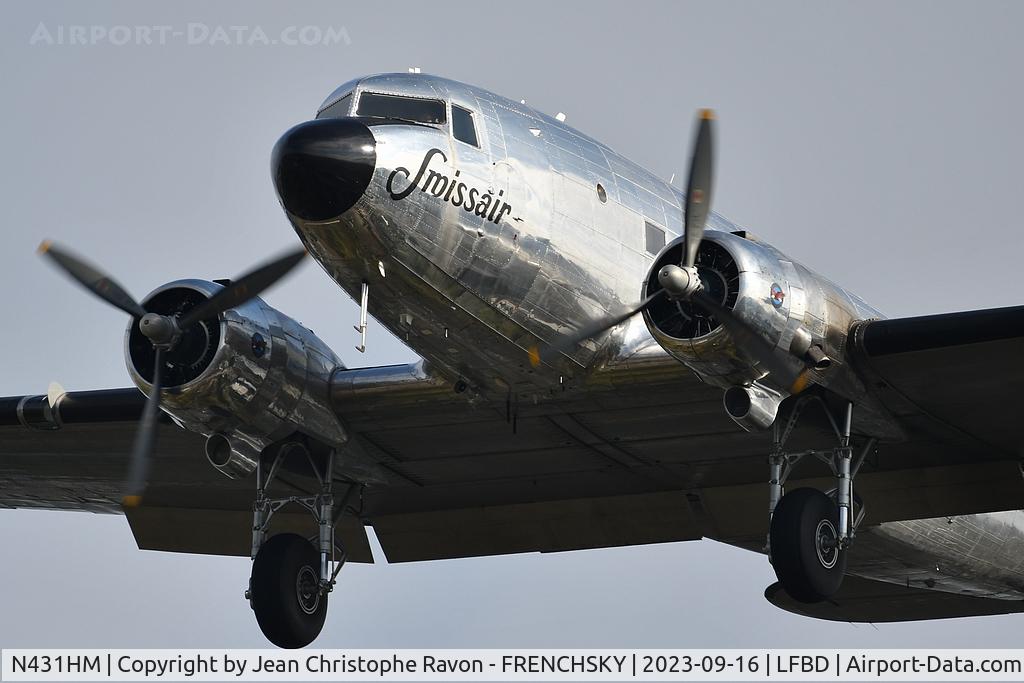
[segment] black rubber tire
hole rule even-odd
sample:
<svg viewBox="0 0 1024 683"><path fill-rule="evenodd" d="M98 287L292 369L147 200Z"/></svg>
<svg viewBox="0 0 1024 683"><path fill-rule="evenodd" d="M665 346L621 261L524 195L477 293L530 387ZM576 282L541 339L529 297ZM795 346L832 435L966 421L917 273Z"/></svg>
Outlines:
<svg viewBox="0 0 1024 683"><path fill-rule="evenodd" d="M306 580L305 586L309 587L309 580L319 580L320 554L311 543L299 535L286 533L272 536L263 543L253 563L250 585L251 604L261 631L276 646L289 649L300 648L312 642L321 632L327 613L327 594L314 596L307 589L305 608L300 597L299 584L300 576Z"/></svg>
<svg viewBox="0 0 1024 683"><path fill-rule="evenodd" d="M847 562L846 549L837 550L835 556L824 551L824 560L819 554L816 539L820 526L824 533L834 532L838 527L838 509L832 499L817 489L801 488L787 493L779 502L772 517L770 532L771 561L779 581L790 597L801 603L816 603L833 596L840 588Z"/></svg>

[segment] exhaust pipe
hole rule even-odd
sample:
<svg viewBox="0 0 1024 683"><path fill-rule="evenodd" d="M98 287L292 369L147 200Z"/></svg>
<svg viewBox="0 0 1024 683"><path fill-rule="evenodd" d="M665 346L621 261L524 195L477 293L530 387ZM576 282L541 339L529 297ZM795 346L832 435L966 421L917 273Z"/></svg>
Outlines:
<svg viewBox="0 0 1024 683"><path fill-rule="evenodd" d="M827 356L821 346L813 343L810 333L803 327L798 327L795 331L790 346L790 352L816 370L824 370L830 367L832 363L831 358Z"/></svg>
<svg viewBox="0 0 1024 683"><path fill-rule="evenodd" d="M804 356L805 361L809 363L815 370L825 370L831 366L832 361L818 345L812 345L807 351Z"/></svg>
<svg viewBox="0 0 1024 683"><path fill-rule="evenodd" d="M232 479L240 479L252 473L256 468L260 454L248 444L238 439L229 437L220 433L213 433L207 438L204 450L209 463L216 469L226 476Z"/></svg>
<svg viewBox="0 0 1024 683"><path fill-rule="evenodd" d="M759 384L755 383L749 386L736 386L728 388L723 397L723 401L725 409L730 418L746 431L750 432L768 429L775 421L779 407L785 395Z"/></svg>

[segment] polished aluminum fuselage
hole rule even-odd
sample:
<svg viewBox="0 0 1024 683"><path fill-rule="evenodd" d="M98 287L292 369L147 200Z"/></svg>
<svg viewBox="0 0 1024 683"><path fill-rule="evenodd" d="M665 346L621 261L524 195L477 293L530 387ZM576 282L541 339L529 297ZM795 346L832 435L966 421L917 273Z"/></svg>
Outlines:
<svg viewBox="0 0 1024 683"><path fill-rule="evenodd" d="M583 342L536 371L528 363L528 348L552 344L591 321L612 314L639 300L660 247L681 235L682 227L681 193L664 180L554 118L484 90L443 78L392 73L343 84L324 104L325 108L351 92L349 114L354 114L363 91L438 98L474 111L479 148L454 139L447 124L431 126L367 120L377 143L377 168L365 196L340 220L318 223L295 221L297 229L318 261L355 298L363 282L371 284L369 310L378 320L424 357L433 371L454 381L465 380L480 394L509 390L537 395L556 385L573 388L619 356L647 346L669 366L680 359L706 380L724 387L749 382L763 375L720 328L695 340L656 345L639 317L601 337ZM743 290L735 306L786 348L796 325L803 325L843 365L843 347L850 322L880 315L855 296L791 260L767 244L748 238L728 220L712 213L705 239L724 244L741 265ZM458 205L448 188L458 185L501 208L480 213ZM816 380L859 400L857 383L841 367ZM780 284L788 294L782 308L771 305L771 285ZM647 233L652 230L664 239L651 247Z"/></svg>

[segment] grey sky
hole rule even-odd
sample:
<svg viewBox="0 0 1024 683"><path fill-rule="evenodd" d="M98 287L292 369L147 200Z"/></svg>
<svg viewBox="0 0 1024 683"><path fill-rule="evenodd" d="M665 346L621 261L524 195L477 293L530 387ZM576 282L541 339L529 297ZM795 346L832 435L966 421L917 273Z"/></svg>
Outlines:
<svg viewBox="0 0 1024 683"><path fill-rule="evenodd" d="M334 86L357 75L415 67L484 87L568 118L569 123L666 177L684 172L694 109L712 105L720 117L716 209L894 316L1019 304L1022 130L1023 3L551 3L222 3L168 4L7 2L0 6L2 236L0 240L0 279L6 323L0 336L0 395L44 392L50 379L74 390L129 385L122 357L123 315L89 299L33 254L42 237L58 238L105 265L137 296L177 276L228 277L297 241L277 203L269 177L269 151L281 132L308 117ZM345 568L318 647L743 646L1018 646L1024 615L906 625L857 626L810 621L777 611L760 594L774 577L765 557L706 542L640 548ZM249 560L138 552L123 517L0 510L0 645L6 647L89 646L266 646L241 593L248 578ZM331 46L49 46L28 44L41 21L53 32L59 25L257 25L273 37L289 26L345 27L351 43ZM357 307L312 264L267 296L272 304L313 328L351 366L408 361L414 354L371 323L368 354L354 352Z"/></svg>

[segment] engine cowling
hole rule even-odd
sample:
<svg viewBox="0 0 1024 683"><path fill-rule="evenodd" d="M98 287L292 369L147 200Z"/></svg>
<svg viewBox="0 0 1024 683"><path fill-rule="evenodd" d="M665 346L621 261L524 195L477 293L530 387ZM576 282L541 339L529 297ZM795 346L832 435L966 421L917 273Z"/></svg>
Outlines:
<svg viewBox="0 0 1024 683"><path fill-rule="evenodd" d="M771 402L750 401L753 407L761 403L776 409L779 400L787 395L794 377L808 366L814 370L810 380L821 385L849 381L842 369L823 372L835 362L842 366L847 333L852 321L877 316L877 312L855 297L782 254L777 249L743 234L708 230L704 235L695 265L706 293L744 322L746 326L773 346L780 360L793 368L789 380L770 376L759 361L745 351L713 317L691 302L659 297L642 314L650 333L669 354L688 366L708 382L726 389L737 387L753 388L753 396L772 396ZM667 245L655 260L645 282L644 297L660 289L657 272L668 263L677 265L682 261L683 238L678 238ZM742 410L743 419L733 418L746 429L769 426L775 410L765 410L755 419Z"/></svg>
<svg viewBox="0 0 1024 683"><path fill-rule="evenodd" d="M695 265L706 293L722 305L732 310L774 345L781 343L789 325L789 315L794 307L792 297L787 296L789 281L777 259L760 245L730 233L708 231L700 245ZM749 384L763 377L764 371L758 368L757 362L742 351L712 316L693 303L660 297L644 313L644 318L651 333L671 355L690 367L708 381L724 388ZM681 237L666 246L654 263L646 281L645 296L660 289L657 274L663 265L680 264L684 242Z"/></svg>
<svg viewBox="0 0 1024 683"><path fill-rule="evenodd" d="M330 406L329 385L332 372L345 366L322 340L296 321L266 304L261 298L255 298L210 320L205 320L184 331L176 347L164 354L162 409L188 429L207 436L207 456L213 466L229 477L236 478L252 473L264 448L296 433L305 434L334 447L347 442L346 431ZM151 292L142 302L147 311L180 315L223 288L215 282L188 279L168 283ZM149 392L155 354L151 344L134 323L128 325L125 339L126 361L132 381L144 392Z"/></svg>

